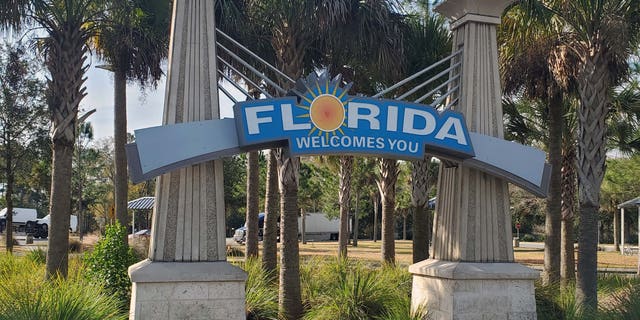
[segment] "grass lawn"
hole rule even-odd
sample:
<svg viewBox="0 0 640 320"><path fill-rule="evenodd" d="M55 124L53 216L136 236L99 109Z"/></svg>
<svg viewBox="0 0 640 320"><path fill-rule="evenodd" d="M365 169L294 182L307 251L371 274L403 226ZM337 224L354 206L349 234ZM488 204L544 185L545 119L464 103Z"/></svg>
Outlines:
<svg viewBox="0 0 640 320"><path fill-rule="evenodd" d="M380 262L380 251L381 241L374 242L370 240L358 240L358 247L348 246L348 253L349 257L374 263ZM598 264L599 268L637 268L638 264L638 256L623 256L618 252L598 251ZM335 240L330 242L309 242L305 244L300 243L300 255L307 258L315 256L331 257L337 255L337 248L338 244ZM543 249L521 248L514 248L515 260L520 263L533 266L543 266ZM396 260L399 264L406 265L411 264L412 254L412 242L409 240L396 240ZM14 246L14 252L19 254L39 247L46 250L47 241L35 241L33 245L26 246L22 245ZM93 234L85 237L83 242L85 249L91 248L98 238L98 236ZM244 246L238 245L233 245L233 249L244 251ZM71 241L77 241L80 239L75 235L71 235ZM5 244L3 240L0 244L0 251L3 251Z"/></svg>
<svg viewBox="0 0 640 320"><path fill-rule="evenodd" d="M358 247L348 246L348 257L373 262L377 262L381 261L380 252L381 241L374 242L370 240L358 240ZM598 266L601 268L637 268L638 260L638 256L623 256L617 252L610 252L598 251ZM305 244L300 243L300 253L301 257L325 256L336 256L338 243L334 241L332 242L309 242ZM543 265L544 249L515 248L515 261L526 265L539 266ZM409 240L396 240L396 261L403 265L409 265L412 261L412 242ZM237 245L237 249L244 251L244 246Z"/></svg>

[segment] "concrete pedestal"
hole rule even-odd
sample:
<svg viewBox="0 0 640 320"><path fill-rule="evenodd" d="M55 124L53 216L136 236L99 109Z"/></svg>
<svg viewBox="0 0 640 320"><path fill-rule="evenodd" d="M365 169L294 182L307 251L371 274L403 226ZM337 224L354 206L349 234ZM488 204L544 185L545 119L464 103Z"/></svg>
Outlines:
<svg viewBox="0 0 640 320"><path fill-rule="evenodd" d="M416 310L420 306L426 306L431 319L438 320L509 320L520 319L525 320L536 319L536 308L534 288L534 282L539 276L539 272L516 263L480 263L454 262L428 259L410 266L409 270L413 276L412 299L412 308Z"/></svg>
<svg viewBox="0 0 640 320"><path fill-rule="evenodd" d="M133 283L132 292L130 319L148 319L152 320L165 319L209 319L213 320L246 319L245 310L245 284L247 276L245 272L225 261L213 262L155 262L146 260L129 267L129 275Z"/></svg>

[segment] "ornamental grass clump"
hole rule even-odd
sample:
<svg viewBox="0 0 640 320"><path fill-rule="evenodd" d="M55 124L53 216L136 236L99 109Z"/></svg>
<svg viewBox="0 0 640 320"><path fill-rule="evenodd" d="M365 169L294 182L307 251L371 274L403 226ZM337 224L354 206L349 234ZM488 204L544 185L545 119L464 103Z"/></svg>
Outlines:
<svg viewBox="0 0 640 320"><path fill-rule="evenodd" d="M259 320L278 319L278 294L277 279L274 273L267 272L263 269L260 261L255 258L249 258L244 262L238 264L248 275L245 291L246 295L246 315L248 320Z"/></svg>
<svg viewBox="0 0 640 320"><path fill-rule="evenodd" d="M330 262L322 262L316 261L304 264L302 272L303 278L303 295L307 309L304 319L415 319L422 319L427 315L422 309L420 314L412 316L410 310L410 276L406 270L389 266L381 268L371 268L361 262L345 260L335 260Z"/></svg>
<svg viewBox="0 0 640 320"><path fill-rule="evenodd" d="M71 260L70 272L67 279L57 278L51 281L44 281L44 266L25 257L20 258L9 255L2 255L0 259L0 320L65 319L85 319L89 320L116 319L126 319L127 315L120 310L119 301L107 293L100 285L87 281L81 274L81 265L75 260Z"/></svg>
<svg viewBox="0 0 640 320"><path fill-rule="evenodd" d="M536 296L537 318L540 320L554 320L558 319L571 320L617 320L640 319L640 279L621 276L600 275L598 281L598 310L592 310L579 305L575 297L575 283L571 283L562 289L558 284L544 285L540 283L536 283Z"/></svg>

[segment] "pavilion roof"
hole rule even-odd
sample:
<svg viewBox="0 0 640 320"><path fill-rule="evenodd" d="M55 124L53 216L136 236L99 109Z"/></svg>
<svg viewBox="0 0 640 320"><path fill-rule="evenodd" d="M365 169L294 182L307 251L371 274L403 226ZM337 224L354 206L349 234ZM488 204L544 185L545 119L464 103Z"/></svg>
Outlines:
<svg viewBox="0 0 640 320"><path fill-rule="evenodd" d="M142 197L137 199L129 201L128 204L128 209L138 210L153 209L154 204L155 200L155 197Z"/></svg>

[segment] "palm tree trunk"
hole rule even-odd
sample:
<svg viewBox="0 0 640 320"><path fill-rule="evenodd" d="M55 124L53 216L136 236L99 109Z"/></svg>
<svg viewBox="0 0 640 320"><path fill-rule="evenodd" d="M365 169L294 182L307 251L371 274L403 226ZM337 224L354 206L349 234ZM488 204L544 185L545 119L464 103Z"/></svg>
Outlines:
<svg viewBox="0 0 640 320"><path fill-rule="evenodd" d="M7 139L6 147L9 152L5 152L6 180L5 200L6 204L6 221L5 219L6 227L6 250L9 254L13 252L13 204L12 198L13 194L14 175L13 170L13 161L11 151L12 151L11 146L10 139Z"/></svg>
<svg viewBox="0 0 640 320"><path fill-rule="evenodd" d="M349 237L349 220L350 202L351 178L353 167L353 156L343 156L339 158L340 164L340 187L339 191L340 213L339 249L338 253L340 258L347 258L347 248Z"/></svg>
<svg viewBox="0 0 640 320"><path fill-rule="evenodd" d="M576 184L577 182L575 169L576 157L576 153L574 139L569 140L571 141L566 141L562 161L562 236L561 259L561 284L564 287L575 279L575 260L574 237L573 231L574 225L574 213L576 205Z"/></svg>
<svg viewBox="0 0 640 320"><path fill-rule="evenodd" d="M597 306L597 244L599 201L601 185L604 175L606 155L605 144L606 127L605 122L610 86L608 67L601 50L594 49L584 60L584 69L578 85L580 96L578 153L578 167L580 222L580 233L578 251L576 293L576 300L578 304L595 310Z"/></svg>
<svg viewBox="0 0 640 320"><path fill-rule="evenodd" d="M245 256L249 258L258 256L258 240L259 226L258 217L259 195L259 164L258 159L259 155L257 151L252 151L247 154L247 164L246 209L246 239Z"/></svg>
<svg viewBox="0 0 640 320"><path fill-rule="evenodd" d="M562 147L563 115L562 97L560 93L555 93L549 100L549 136L548 140L549 154L549 161L552 167L551 171L549 191L547 199L547 209L545 223L545 229L544 264L543 283L548 284L555 283L560 280L560 268L561 260L560 256L561 242L561 180Z"/></svg>
<svg viewBox="0 0 640 320"><path fill-rule="evenodd" d="M614 251L618 252L619 250L620 252L620 235L619 237L620 231L620 214L617 208L613 216L613 227Z"/></svg>
<svg viewBox="0 0 640 320"><path fill-rule="evenodd" d="M300 159L289 157L286 150L281 150L278 159L280 188L281 200L280 204L281 212L281 244L280 267L279 310L281 316L290 320L300 319L302 315L302 309L299 267L298 226L298 178Z"/></svg>
<svg viewBox="0 0 640 320"><path fill-rule="evenodd" d="M407 240L407 214L406 212L402 214L403 220L403 227L402 231L403 233L403 237L402 235L403 240Z"/></svg>
<svg viewBox="0 0 640 320"><path fill-rule="evenodd" d="M413 227L413 264L429 258L429 243L431 236L432 229L428 211L429 171L429 166L431 161L431 157L426 157L422 160L413 162L412 179L412 205L414 206Z"/></svg>
<svg viewBox="0 0 640 320"><path fill-rule="evenodd" d="M353 236L353 240L352 244L353 248L358 246L359 228L359 218L358 214L359 214L358 208L359 194L358 190L356 190L355 207L354 213L353 228L352 232Z"/></svg>
<svg viewBox="0 0 640 320"><path fill-rule="evenodd" d="M120 68L116 68L114 76L114 144L115 170L115 213L117 221L123 226L127 227L128 221L127 207L128 195L127 160L125 150L125 145L127 141L127 117L126 94L126 73ZM126 236L123 240L126 245L127 243Z"/></svg>
<svg viewBox="0 0 640 320"><path fill-rule="evenodd" d="M69 179L72 175L73 144L66 143L66 144L54 141L53 146L53 159L51 195L49 237L49 247L47 252L46 267L46 278L52 279L58 276L66 278L68 271L69 226L70 222L70 216L69 211L71 207L71 186Z"/></svg>
<svg viewBox="0 0 640 320"><path fill-rule="evenodd" d="M273 274L277 267L277 240L278 232L277 223L279 215L278 172L278 167L277 160L275 156L275 150L270 150L267 160L267 168L265 206L265 216L263 238L263 245L262 266L266 273Z"/></svg>
<svg viewBox="0 0 640 320"><path fill-rule="evenodd" d="M47 103L51 112L52 124L51 136L53 153L50 213L51 221L49 236L49 245L46 261L46 278L50 279L61 276L66 278L68 271L69 228L71 201L72 162L77 124L77 115L79 104L86 94L86 89L83 85L85 80L84 76L86 71L84 66L87 38L89 34L82 31L83 26L79 21L77 25L71 23L60 29L49 30L49 35L52 40L46 59L46 64L51 77L48 83Z"/></svg>
<svg viewBox="0 0 640 320"><path fill-rule="evenodd" d="M380 203L378 195L379 195L379 192L375 192L377 193L373 197L372 195L374 210L373 233L373 242L377 242L378 238L378 220Z"/></svg>
<svg viewBox="0 0 640 320"><path fill-rule="evenodd" d="M395 189L398 173L398 167L397 160L393 159L380 159L380 179L378 182L378 186L382 200L382 246L381 255L382 261L391 264L395 264L395 213Z"/></svg>

